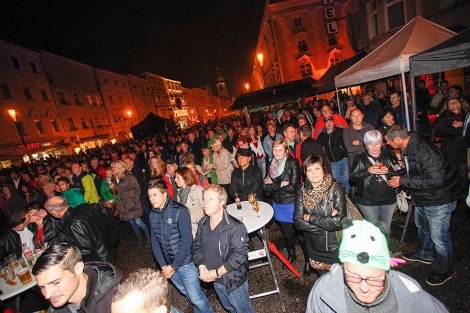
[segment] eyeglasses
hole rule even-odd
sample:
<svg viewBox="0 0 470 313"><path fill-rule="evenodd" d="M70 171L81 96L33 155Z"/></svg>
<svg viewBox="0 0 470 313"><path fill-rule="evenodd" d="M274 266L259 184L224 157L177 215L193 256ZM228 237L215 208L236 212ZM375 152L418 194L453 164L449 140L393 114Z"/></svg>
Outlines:
<svg viewBox="0 0 470 313"><path fill-rule="evenodd" d="M369 286L376 287L384 287L385 283L385 277L384 279L374 278L363 278L355 275L347 274L345 272L344 276L346 281L351 283L358 284L362 283L362 281L365 281Z"/></svg>

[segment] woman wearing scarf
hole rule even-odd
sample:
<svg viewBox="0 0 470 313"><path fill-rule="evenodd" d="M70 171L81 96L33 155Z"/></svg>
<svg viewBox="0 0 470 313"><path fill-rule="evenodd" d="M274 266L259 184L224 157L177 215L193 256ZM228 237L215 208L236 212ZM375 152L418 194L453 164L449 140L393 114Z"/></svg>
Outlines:
<svg viewBox="0 0 470 313"><path fill-rule="evenodd" d="M295 223L295 227L299 230L303 231L308 252L308 259L305 264L316 270L319 276L328 272L332 264L339 263L338 255L339 243L336 236L335 231L342 229L341 221L346 212L346 200L345 191L343 185L334 181L329 171L326 163L319 155L310 155L303 163L303 170L306 175L306 180L297 190L294 215Z"/></svg>
<svg viewBox="0 0 470 313"><path fill-rule="evenodd" d="M263 188L265 192L270 192L273 200L274 217L281 227L288 254L288 261L292 263L297 259L295 251L295 242L296 234L303 251L305 257L306 253L305 244L302 236L295 231L294 226L294 208L296 189L299 184L300 174L300 167L297 159L290 156L288 152L288 145L286 141L282 139L277 139L272 143L273 151L273 159L270 165L269 171L264 180Z"/></svg>
<svg viewBox="0 0 470 313"><path fill-rule="evenodd" d="M175 180L178 187L177 198L177 202L178 202L186 206L189 212L191 220L192 231L193 239L194 239L196 234L199 220L204 216L202 194L203 196L203 188L197 184L197 180L193 173L189 168L185 167L181 167L176 170L175 175Z"/></svg>

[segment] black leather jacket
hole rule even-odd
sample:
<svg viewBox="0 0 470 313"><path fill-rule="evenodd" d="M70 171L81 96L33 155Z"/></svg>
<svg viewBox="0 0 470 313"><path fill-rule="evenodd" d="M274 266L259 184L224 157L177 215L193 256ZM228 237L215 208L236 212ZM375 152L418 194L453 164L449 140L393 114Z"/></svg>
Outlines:
<svg viewBox="0 0 470 313"><path fill-rule="evenodd" d="M263 188L265 192L270 192L272 197L273 201L278 204L291 204L295 202L296 187L298 187L300 180L300 167L299 163L297 159L293 158L289 155L286 160L285 167L283 173L275 178L272 178L273 182L272 184L263 184ZM289 181L289 184L287 186L281 187L281 181ZM267 175L270 175L268 171Z"/></svg>
<svg viewBox="0 0 470 313"><path fill-rule="evenodd" d="M307 207L304 203L304 195L302 185L308 193L314 188L308 179L303 184L298 187L295 200L294 219L295 228L302 231L307 238L307 244L314 244L317 251L336 251L340 248L336 236L335 231L342 229L341 221L346 214L346 196L344 188L342 184L334 182L327 193L324 195L322 200L314 207ZM304 221L304 214L311 215L308 221ZM337 211L336 216L331 216L333 209ZM333 197L330 197L331 191L333 187L332 193Z"/></svg>
<svg viewBox="0 0 470 313"><path fill-rule="evenodd" d="M75 245L81 251L84 262L95 261L102 261L110 263L115 263L116 252L118 240L118 236L108 218L93 206L88 204L83 204L73 208L69 207L62 218L59 227L65 234L67 243Z"/></svg>
<svg viewBox="0 0 470 313"><path fill-rule="evenodd" d="M0 234L0 261L3 261L5 257L11 254L15 254L19 259L22 255L22 247L20 235L9 227L4 229Z"/></svg>
<svg viewBox="0 0 470 313"><path fill-rule="evenodd" d="M461 187L459 184L456 171L434 144L429 143L423 140L417 134L411 134L411 137L402 154L408 158L409 168L409 176L400 178L400 186L408 189L411 193L412 204L415 206L438 205L450 203L458 199L461 193Z"/></svg>
<svg viewBox="0 0 470 313"><path fill-rule="evenodd" d="M248 201L248 193L256 193L257 199L262 201L264 197L263 192L263 180L262 173L261 169L251 164L243 171L241 168L236 168L231 175L231 181L229 191L231 197L235 198L235 193L237 193L241 201Z"/></svg>

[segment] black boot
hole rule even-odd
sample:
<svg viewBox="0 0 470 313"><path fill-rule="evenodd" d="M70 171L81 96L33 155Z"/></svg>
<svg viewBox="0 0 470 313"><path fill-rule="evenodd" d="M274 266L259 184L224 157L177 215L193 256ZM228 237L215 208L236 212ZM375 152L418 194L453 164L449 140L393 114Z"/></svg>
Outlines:
<svg viewBox="0 0 470 313"><path fill-rule="evenodd" d="M311 267L309 262L309 258L305 241L300 240L299 243L300 246L302 250L305 262L303 273L304 276L309 276L313 273L313 269Z"/></svg>
<svg viewBox="0 0 470 313"><path fill-rule="evenodd" d="M295 240L285 240L287 249L288 255L287 259L291 264L297 260L295 245ZM284 267L285 269L285 266Z"/></svg>

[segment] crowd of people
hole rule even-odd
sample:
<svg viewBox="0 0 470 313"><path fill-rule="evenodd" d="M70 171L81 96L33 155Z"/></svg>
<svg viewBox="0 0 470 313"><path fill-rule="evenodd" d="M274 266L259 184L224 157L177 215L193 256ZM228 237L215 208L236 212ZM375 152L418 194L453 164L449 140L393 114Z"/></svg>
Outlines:
<svg viewBox="0 0 470 313"><path fill-rule="evenodd" d="M340 103L315 100L302 105L286 105L277 112L262 112L252 115L249 124L242 118L220 119L186 129L110 145L67 156L46 159L0 171L1 194L0 199L0 261L12 253L21 258L23 243L39 251L49 247L38 260L33 270L43 295L58 312L74 312L84 306L94 312L108 312L111 300L124 305L148 306L147 292L159 293L162 301L152 304L169 312L178 312L166 300L168 279L193 305L195 312L212 312L211 306L200 286L200 281L211 282L224 308L231 312L253 312L248 293L248 233L243 223L227 214L225 207L236 200L247 201L249 193L256 193L258 199L270 202L274 210L274 219L281 228L289 263L297 260L296 245L300 246L304 259L303 274L324 277L315 284L307 306L307 312L342 312L341 308L366 307L385 304L391 308L399 307L403 291L396 281L404 275L390 272L388 242L397 193L406 190L414 207L419 244L416 251L402 254L407 261L431 264L427 284L440 286L453 277L452 246L449 231L449 220L459 201L465 200L468 192L467 150L470 146L468 105L459 86L450 86L442 80L439 92L432 97L418 83L417 113L418 133L407 132L404 105L399 92L385 93L374 89L352 98L342 96ZM151 249L161 272L147 270L127 277L120 282L121 275L115 265L120 222L129 222L140 248ZM352 229L360 224L347 218L347 203L350 199L356 204L368 224L357 230L362 236L369 233L379 239L374 247L364 243L349 243L337 236L337 231ZM88 288L87 279L97 280L102 286L93 285L103 296L91 296L87 301L62 291L52 281L62 276L65 283ZM329 285L347 289L349 296L336 309L329 302L337 296L328 292ZM159 286L144 292L145 278ZM434 126L427 117L430 111L439 114ZM435 298L429 305L444 308ZM122 306L113 305L113 312L121 312ZM368 262L369 258L381 258L379 263ZM440 149L432 142L439 138ZM431 297L418 287L425 298Z"/></svg>

